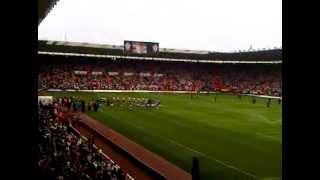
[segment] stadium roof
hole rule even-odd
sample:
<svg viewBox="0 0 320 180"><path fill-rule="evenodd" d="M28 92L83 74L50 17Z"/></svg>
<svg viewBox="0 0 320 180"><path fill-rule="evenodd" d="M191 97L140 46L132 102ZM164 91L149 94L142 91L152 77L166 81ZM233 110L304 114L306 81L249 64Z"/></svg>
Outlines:
<svg viewBox="0 0 320 180"><path fill-rule="evenodd" d="M54 41L43 41L39 40L38 43L38 53L41 54L55 55L74 56L83 56L101 58L133 59L152 60L175 61L207 62L229 62L234 63L238 62L249 63L282 63L282 49L276 49L270 50L230 53L213 52L205 51L198 51L184 50L172 49L160 48L158 55L142 55L126 56L123 51L123 46L109 45L96 44L84 43L70 42Z"/></svg>

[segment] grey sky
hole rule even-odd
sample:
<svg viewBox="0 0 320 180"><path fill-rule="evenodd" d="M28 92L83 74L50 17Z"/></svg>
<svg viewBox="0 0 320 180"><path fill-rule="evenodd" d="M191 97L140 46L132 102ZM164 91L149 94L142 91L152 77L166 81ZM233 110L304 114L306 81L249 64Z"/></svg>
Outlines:
<svg viewBox="0 0 320 180"><path fill-rule="evenodd" d="M107 44L122 45L124 40L146 41L159 42L161 48L170 48L199 50L222 51L247 50L251 44L254 49L282 47L282 0L160 0L60 0L53 10L43 21L38 28L38 39L45 40L54 40L97 43L102 44Z"/></svg>

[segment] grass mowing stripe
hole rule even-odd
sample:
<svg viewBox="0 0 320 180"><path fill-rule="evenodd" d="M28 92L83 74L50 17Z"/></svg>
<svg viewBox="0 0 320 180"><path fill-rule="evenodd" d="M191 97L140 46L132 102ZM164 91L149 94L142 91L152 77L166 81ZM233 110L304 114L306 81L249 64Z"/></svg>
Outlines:
<svg viewBox="0 0 320 180"><path fill-rule="evenodd" d="M153 136L157 136L157 137L162 139L167 140L172 143L178 146L186 149L190 151L200 155L217 162L222 165L226 167L230 168L244 174L245 175L247 175L256 179L258 179L260 178L250 173L240 169L236 167L225 163L213 157L201 152L187 146L177 142L172 139L169 139L165 137L159 136L161 135L156 135L153 133L148 132L148 130L141 126L139 126L128 121L126 121L127 124L143 131L148 134L151 134Z"/></svg>

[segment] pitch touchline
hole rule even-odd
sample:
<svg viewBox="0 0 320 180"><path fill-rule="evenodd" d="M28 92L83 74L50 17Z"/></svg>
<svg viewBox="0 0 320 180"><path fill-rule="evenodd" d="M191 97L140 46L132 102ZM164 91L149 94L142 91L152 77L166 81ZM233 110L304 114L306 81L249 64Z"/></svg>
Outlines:
<svg viewBox="0 0 320 180"><path fill-rule="evenodd" d="M231 165L229 165L208 155L204 153L200 152L189 147L179 143L171 139L169 140L172 144L173 143L179 146L189 150L190 151L191 151L206 157L214 161L218 162L218 163L227 167L235 170L242 173L255 178L257 179L261 179L260 178L248 172L242 170L238 168Z"/></svg>

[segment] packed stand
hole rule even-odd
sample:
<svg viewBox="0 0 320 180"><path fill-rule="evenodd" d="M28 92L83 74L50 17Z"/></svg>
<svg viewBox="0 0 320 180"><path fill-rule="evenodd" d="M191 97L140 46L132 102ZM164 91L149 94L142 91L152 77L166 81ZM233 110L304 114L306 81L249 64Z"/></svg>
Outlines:
<svg viewBox="0 0 320 180"><path fill-rule="evenodd" d="M211 64L189 63L157 62L141 62L124 61L120 62L90 63L80 65L71 63L67 64L52 64L41 67L41 71L39 77L39 87L42 89L78 89L85 90L92 89L115 90L142 90L165 91L216 91L233 92L245 94L270 95L275 96L281 96L282 91L281 82L281 65L268 65L246 64L235 65L233 64Z"/></svg>
<svg viewBox="0 0 320 180"><path fill-rule="evenodd" d="M42 175L43 175L44 179L61 180L125 180L125 175L118 165L103 157L101 150L94 147L93 142L94 142L92 136L88 140L84 140L76 135L69 126L70 120L64 112L63 108L59 107L59 102L55 102L51 105L41 106L39 108L39 130L41 135L41 139L39 145L38 166Z"/></svg>

